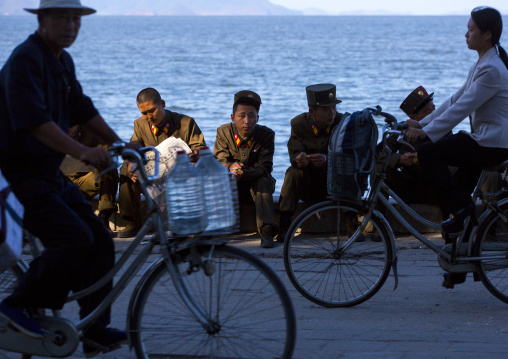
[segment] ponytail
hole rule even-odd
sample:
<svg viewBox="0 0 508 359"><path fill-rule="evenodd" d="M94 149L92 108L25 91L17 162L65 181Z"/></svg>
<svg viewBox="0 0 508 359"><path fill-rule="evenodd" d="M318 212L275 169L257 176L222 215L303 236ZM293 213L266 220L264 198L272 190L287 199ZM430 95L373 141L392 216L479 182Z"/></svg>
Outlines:
<svg viewBox="0 0 508 359"><path fill-rule="evenodd" d="M508 71L508 57L506 52L504 48L499 44L497 46L499 54L501 59L505 65Z"/></svg>

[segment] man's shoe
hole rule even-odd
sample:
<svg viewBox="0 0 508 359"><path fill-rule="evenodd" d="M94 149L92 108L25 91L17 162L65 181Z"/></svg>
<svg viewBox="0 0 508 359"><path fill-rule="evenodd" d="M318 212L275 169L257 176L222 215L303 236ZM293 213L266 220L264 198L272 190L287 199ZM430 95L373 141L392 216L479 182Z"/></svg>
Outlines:
<svg viewBox="0 0 508 359"><path fill-rule="evenodd" d="M35 319L28 313L27 309L23 308L15 308L11 307L4 302L3 300L0 304L0 317L7 319L9 324L10 324L21 332L32 337L37 338L41 338L44 336L42 331L39 325Z"/></svg>
<svg viewBox="0 0 508 359"><path fill-rule="evenodd" d="M141 229L141 224L139 220L126 220L126 225L124 229L124 230L118 232L117 234L119 238L124 238L135 237L140 229Z"/></svg>
<svg viewBox="0 0 508 359"><path fill-rule="evenodd" d="M442 286L448 289L453 289L455 284L461 284L465 282L466 281L467 273L449 273L445 272L444 274L443 272L443 279Z"/></svg>
<svg viewBox="0 0 508 359"><path fill-rule="evenodd" d="M280 243L284 243L287 232L291 224L292 214L289 212L282 212L280 213L279 224L279 229L277 235L277 242Z"/></svg>
<svg viewBox="0 0 508 359"><path fill-rule="evenodd" d="M86 357L89 358L96 356L102 352L106 353L118 349L123 344L128 343L127 332L113 328L107 328L100 332L84 333L83 344L83 351Z"/></svg>
<svg viewBox="0 0 508 359"><path fill-rule="evenodd" d="M116 211L112 209L108 210L104 210L99 213L99 217L103 223L107 230L111 235L112 237L116 237L116 233L111 230L110 225L109 218L111 217L112 213L115 213Z"/></svg>
<svg viewBox="0 0 508 359"><path fill-rule="evenodd" d="M274 238L276 231L276 230L273 226L268 224L263 226L260 231L261 237L261 247L264 248L273 248L275 245Z"/></svg>

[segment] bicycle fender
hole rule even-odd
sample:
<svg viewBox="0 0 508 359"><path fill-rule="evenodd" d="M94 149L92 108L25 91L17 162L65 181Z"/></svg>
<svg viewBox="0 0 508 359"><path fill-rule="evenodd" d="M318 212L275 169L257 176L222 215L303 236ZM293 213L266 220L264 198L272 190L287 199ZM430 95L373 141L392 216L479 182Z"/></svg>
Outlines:
<svg viewBox="0 0 508 359"><path fill-rule="evenodd" d="M373 213L383 224L385 227L385 229L388 234L392 249L392 257L393 257L391 265L395 281L394 287L394 291L398 288L398 273L397 266L398 260L397 253L397 249L395 241L395 237L392 229L387 220L378 210L374 210Z"/></svg>

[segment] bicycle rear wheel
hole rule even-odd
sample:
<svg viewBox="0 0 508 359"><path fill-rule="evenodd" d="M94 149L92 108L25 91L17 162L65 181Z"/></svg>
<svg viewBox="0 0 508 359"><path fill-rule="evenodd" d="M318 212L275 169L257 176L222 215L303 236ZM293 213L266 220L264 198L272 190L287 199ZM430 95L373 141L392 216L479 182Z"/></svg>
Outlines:
<svg viewBox="0 0 508 359"><path fill-rule="evenodd" d="M140 288L134 303L130 328L131 337L138 358L290 358L294 349L296 330L294 311L289 295L277 275L261 260L249 253L234 247L219 245L198 244L190 248L177 253L175 260L181 282L190 295L190 300L195 302L209 320L211 325L204 325L196 319L189 309L189 300L180 296L176 290L174 280L169 273L164 261L160 261L153 269Z"/></svg>
<svg viewBox="0 0 508 359"><path fill-rule="evenodd" d="M478 264L477 271L482 282L487 289L497 298L508 304L508 202L500 206L501 213L496 212L492 212L480 225L473 250L474 256L483 257L489 257L496 256L499 258L487 259L482 259Z"/></svg>
<svg viewBox="0 0 508 359"><path fill-rule="evenodd" d="M379 218L373 216L366 229L372 232L371 236L361 234L356 242L344 246L358 227L363 214L359 205L346 201L338 203L334 201L327 201L315 205L302 212L295 220L287 233L284 249L284 264L290 280L297 290L305 297L313 302L326 307L348 307L362 303L374 295L383 285L389 274L393 257L392 247L387 230Z"/></svg>

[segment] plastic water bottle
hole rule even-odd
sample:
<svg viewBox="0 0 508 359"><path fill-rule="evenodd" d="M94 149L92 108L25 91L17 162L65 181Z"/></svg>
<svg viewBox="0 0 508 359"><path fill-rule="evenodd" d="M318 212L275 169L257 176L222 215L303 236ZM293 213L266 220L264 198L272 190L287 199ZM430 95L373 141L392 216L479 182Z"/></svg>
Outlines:
<svg viewBox="0 0 508 359"><path fill-rule="evenodd" d="M179 235L188 235L203 232L207 226L207 212L204 200L204 190L203 179L200 173L190 162L189 156L183 151L178 151L175 164L168 174L166 180L166 194L169 225L169 230L173 233Z"/></svg>
<svg viewBox="0 0 508 359"><path fill-rule="evenodd" d="M208 232L230 233L239 230L238 215L238 205L236 181L227 169L216 160L208 147L203 147L200 151L200 155L199 160L196 166L202 176L205 190L205 198L208 215L208 225L206 230Z"/></svg>

